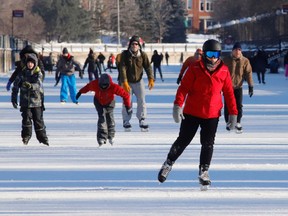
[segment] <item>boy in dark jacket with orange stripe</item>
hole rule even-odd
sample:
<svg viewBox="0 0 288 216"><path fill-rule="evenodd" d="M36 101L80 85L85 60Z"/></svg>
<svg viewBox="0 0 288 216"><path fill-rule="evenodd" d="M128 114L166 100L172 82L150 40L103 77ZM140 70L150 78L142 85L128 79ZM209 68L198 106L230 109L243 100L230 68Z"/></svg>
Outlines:
<svg viewBox="0 0 288 216"><path fill-rule="evenodd" d="M126 108L127 113L130 114L132 111L130 99L130 94L128 93L121 87L117 84L113 82L111 77L107 74L102 74L99 79L93 81L87 84L87 85L80 89L76 96L77 101L81 95L86 93L89 91L94 91L95 93L94 100L94 104L96 109L98 113L98 124L97 139L99 146L106 144L107 138L112 146L114 141L113 141L115 134L115 128L114 113L113 113L115 106L115 101L114 96L115 94L123 98L123 102Z"/></svg>

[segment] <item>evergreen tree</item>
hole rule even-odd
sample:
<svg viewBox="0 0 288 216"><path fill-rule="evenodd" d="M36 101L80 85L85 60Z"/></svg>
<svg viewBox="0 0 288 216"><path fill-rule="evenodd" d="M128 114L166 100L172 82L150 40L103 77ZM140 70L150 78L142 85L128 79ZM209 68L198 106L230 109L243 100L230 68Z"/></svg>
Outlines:
<svg viewBox="0 0 288 216"><path fill-rule="evenodd" d="M45 28L47 34L50 34L51 39L57 39L59 42L64 41L82 41L82 42L91 36L89 32L89 25L91 24L91 20L88 13L82 9L79 5L79 1L71 0L43 0L39 1L35 0L32 10L36 13L40 15L46 23Z"/></svg>
<svg viewBox="0 0 288 216"><path fill-rule="evenodd" d="M166 33L163 38L163 42L166 43L186 43L186 32L184 20L184 4L182 1L178 0L169 0L168 2L170 3L172 8L170 16L170 18L167 22L168 27L168 31Z"/></svg>

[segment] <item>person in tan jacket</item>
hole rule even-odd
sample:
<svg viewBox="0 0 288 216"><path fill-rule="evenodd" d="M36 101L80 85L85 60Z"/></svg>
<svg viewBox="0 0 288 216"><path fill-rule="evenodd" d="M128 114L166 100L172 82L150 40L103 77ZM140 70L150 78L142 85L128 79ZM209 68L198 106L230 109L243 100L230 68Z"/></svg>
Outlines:
<svg viewBox="0 0 288 216"><path fill-rule="evenodd" d="M233 85L234 91L238 112L236 128L236 132L238 133L242 133L241 119L243 114L243 108L242 110L243 104L242 105L243 98L243 82L246 80L248 84L248 94L251 98L253 94L253 83L254 85L252 74L252 68L249 59L243 56L242 51L241 44L238 42L236 42L233 47L231 55L227 56L223 58L224 63L228 66L230 73ZM224 115L226 123L228 122L228 110L225 102L224 111ZM228 130L228 127L225 128Z"/></svg>

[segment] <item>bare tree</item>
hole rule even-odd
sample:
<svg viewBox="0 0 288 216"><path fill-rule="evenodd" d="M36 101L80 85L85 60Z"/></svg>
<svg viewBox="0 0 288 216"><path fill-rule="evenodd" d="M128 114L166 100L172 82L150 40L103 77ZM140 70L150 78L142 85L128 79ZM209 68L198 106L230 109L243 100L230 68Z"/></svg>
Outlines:
<svg viewBox="0 0 288 216"><path fill-rule="evenodd" d="M164 0L152 0L152 11L155 11L154 16L153 22L154 24L153 33L154 31L154 38L161 43L164 35L167 33L168 29L167 22L170 18L172 8L170 3L168 1Z"/></svg>
<svg viewBox="0 0 288 216"><path fill-rule="evenodd" d="M44 22L40 16L31 13L31 8L33 4L33 0L14 0L12 1L1 1L1 6L0 21L2 28L0 28L0 34L7 35L12 35L22 39L36 41L40 41L43 37ZM23 10L23 17L12 17L13 10Z"/></svg>
<svg viewBox="0 0 288 216"><path fill-rule="evenodd" d="M244 0L240 1L226 0L219 0L215 1L213 17L214 19L222 24L221 28L214 32L221 35L222 39L232 36L235 40L248 40L271 39L273 38L277 40L284 35L288 35L288 31L287 28L283 28L287 22L288 16L281 13L281 9L283 4L287 4L287 0L264 0L260 2L257 0ZM231 23L227 26L223 27L223 23Z"/></svg>

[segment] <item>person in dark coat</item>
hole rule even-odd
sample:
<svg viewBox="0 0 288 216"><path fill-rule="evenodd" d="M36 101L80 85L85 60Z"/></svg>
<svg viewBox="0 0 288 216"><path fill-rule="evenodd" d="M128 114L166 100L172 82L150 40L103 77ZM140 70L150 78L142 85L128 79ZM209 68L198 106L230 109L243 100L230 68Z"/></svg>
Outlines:
<svg viewBox="0 0 288 216"><path fill-rule="evenodd" d="M83 70L83 72L88 64L88 78L90 82L93 80L93 75L95 80L99 78L98 68L100 71L100 67L99 62L96 58L95 53L90 49L88 56L86 59L82 70Z"/></svg>
<svg viewBox="0 0 288 216"><path fill-rule="evenodd" d="M99 73L100 71L100 76L102 72L102 68L104 72L105 70L104 62L106 58L101 52L100 52L97 58L99 61L100 69Z"/></svg>
<svg viewBox="0 0 288 216"><path fill-rule="evenodd" d="M26 58L27 54L32 53L36 55L38 59L38 66L40 69L42 73L42 77L43 81L45 77L45 72L44 65L40 58L41 57L37 55L39 54L33 49L31 45L26 45L20 52L20 61L15 62L16 68L10 77L6 85L6 90L9 91L10 91L11 86L15 79L18 75L23 69L25 66L26 62Z"/></svg>
<svg viewBox="0 0 288 216"><path fill-rule="evenodd" d="M167 66L169 65L169 57L170 57L168 53L169 52L165 52L165 58Z"/></svg>
<svg viewBox="0 0 288 216"><path fill-rule="evenodd" d="M46 133L46 127L44 123L43 116L44 105L43 104L43 99L44 91L42 81L42 74L40 69L38 66L38 58L36 54L32 53L26 55L26 67L24 67L20 73L16 76L12 90L11 101L14 108L17 109L18 105L18 94L20 90L20 110L22 117L22 128L21 135L23 144L27 145L32 135L32 121L33 121L35 133L37 138L39 142L49 146L48 139Z"/></svg>
<svg viewBox="0 0 288 216"><path fill-rule="evenodd" d="M261 50L259 49L256 54L254 58L254 67L257 74L257 76L259 84L261 84L261 81L264 85L266 83L265 79L265 75L267 64L267 56L264 50Z"/></svg>
<svg viewBox="0 0 288 216"><path fill-rule="evenodd" d="M89 83L79 90L76 96L77 101L81 95L91 91L95 92L94 100L94 104L98 114L98 120L97 141L100 146L106 144L107 138L112 146L114 142L115 130L114 112L115 104L114 94L121 96L123 98L123 102L126 108L127 113L133 112L132 111L130 99L130 95L121 87L117 83L112 82L112 77L105 73L100 76L100 78Z"/></svg>
<svg viewBox="0 0 288 216"><path fill-rule="evenodd" d="M287 80L288 78L288 50L284 57L284 62L285 76Z"/></svg>
<svg viewBox="0 0 288 216"><path fill-rule="evenodd" d="M151 63L153 63L154 79L156 82L156 71L157 69L159 73L162 81L163 83L164 81L161 68L161 63L162 59L161 55L158 54L157 50L154 50L153 54L151 58Z"/></svg>

